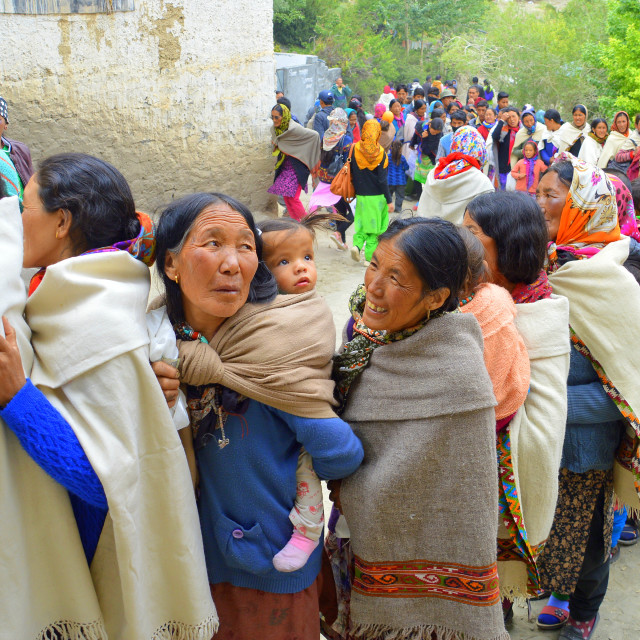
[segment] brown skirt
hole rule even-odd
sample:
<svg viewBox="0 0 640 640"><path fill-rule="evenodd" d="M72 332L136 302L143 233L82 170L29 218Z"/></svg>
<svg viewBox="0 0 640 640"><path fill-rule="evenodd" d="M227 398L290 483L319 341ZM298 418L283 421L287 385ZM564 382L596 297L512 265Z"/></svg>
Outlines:
<svg viewBox="0 0 640 640"><path fill-rule="evenodd" d="M219 617L219 630L212 640L302 640L318 640L320 636L319 607L318 597L320 577L305 590L290 594L278 594L247 588L237 587L225 582L209 586Z"/></svg>
<svg viewBox="0 0 640 640"><path fill-rule="evenodd" d="M565 468L561 468L559 476L559 494L551 532L538 562L542 587L566 595L573 593L579 578L585 554L591 522L596 503L604 491L604 539L606 552L610 549L613 520L613 472L592 470L581 474L572 472Z"/></svg>

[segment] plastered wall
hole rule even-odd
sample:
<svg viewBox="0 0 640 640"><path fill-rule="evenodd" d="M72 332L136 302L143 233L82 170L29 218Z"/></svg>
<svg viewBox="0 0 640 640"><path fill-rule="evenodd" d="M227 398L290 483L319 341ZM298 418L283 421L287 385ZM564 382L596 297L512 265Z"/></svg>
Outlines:
<svg viewBox="0 0 640 640"><path fill-rule="evenodd" d="M28 143L35 161L60 151L82 151L102 157L119 168L131 184L138 207L154 213L173 198L198 190L216 190L231 194L258 210L267 211L274 201L266 192L272 180L273 161L269 144L270 108L274 100L274 65L272 31L272 0L135 0L135 11L106 14L37 16L0 14L2 49L0 56L0 93L9 103L9 128L7 135Z"/></svg>

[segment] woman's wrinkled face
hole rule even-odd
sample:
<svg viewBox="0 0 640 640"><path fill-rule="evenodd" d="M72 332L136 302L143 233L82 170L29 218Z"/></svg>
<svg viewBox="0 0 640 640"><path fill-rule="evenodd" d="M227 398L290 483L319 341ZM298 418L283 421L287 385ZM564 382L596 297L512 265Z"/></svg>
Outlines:
<svg viewBox="0 0 640 640"><path fill-rule="evenodd" d="M484 233L482 229L473 219L466 209L463 220L463 226L465 227L478 238L483 246L485 253L485 259L489 272L490 282L506 288L511 289L510 284L502 274L498 266L498 250L497 245L494 239Z"/></svg>
<svg viewBox="0 0 640 640"><path fill-rule="evenodd" d="M623 134L627 131L629 124L628 118L623 114L619 114L615 121L618 132Z"/></svg>
<svg viewBox="0 0 640 640"><path fill-rule="evenodd" d="M279 127L282 121L282 116L276 109L272 110L271 117L273 124L275 128Z"/></svg>
<svg viewBox="0 0 640 640"><path fill-rule="evenodd" d="M493 124L496 120L496 114L494 110L492 109L487 109L484 117L484 121L488 124Z"/></svg>
<svg viewBox="0 0 640 640"><path fill-rule="evenodd" d="M200 331L211 325L212 319L223 319L234 315L247 301L252 280L258 267L255 238L244 217L224 202L206 207L196 218L179 254L168 254L165 269L168 277L173 280L177 278L181 290L185 317L193 328Z"/></svg>
<svg viewBox="0 0 640 640"><path fill-rule="evenodd" d="M585 124L586 120L586 114L579 110L576 110L572 115L573 119L573 123L575 127L580 128Z"/></svg>
<svg viewBox="0 0 640 640"><path fill-rule="evenodd" d="M559 180L557 172L547 172L541 179L538 185L536 193L536 199L544 215L548 230L548 234L549 240L555 242L557 237L562 214L567 198L569 188Z"/></svg>
<svg viewBox="0 0 640 640"><path fill-rule="evenodd" d="M385 240L378 245L365 274L366 299L363 320L368 327L375 330L383 330L394 332L415 326L428 315L430 310L440 308L450 293L448 289L440 289L424 293L425 285L411 262L393 240Z"/></svg>
<svg viewBox="0 0 640 640"><path fill-rule="evenodd" d="M39 187L36 174L29 181L24 189L22 221L23 227L23 268L38 268L51 266L65 257L71 257L70 248L71 244L68 235L72 215L62 210L52 213L46 211L39 195Z"/></svg>
<svg viewBox="0 0 640 640"><path fill-rule="evenodd" d="M400 114L402 110L401 103L397 102L395 102L392 106L391 104L390 110L394 115L394 117L398 117Z"/></svg>
<svg viewBox="0 0 640 640"><path fill-rule="evenodd" d="M427 108L426 104L417 109L414 113L418 116L417 117L421 118L425 116Z"/></svg>
<svg viewBox="0 0 640 640"><path fill-rule="evenodd" d="M535 117L530 114L526 114L522 119L522 123L526 128L531 129L535 123Z"/></svg>
<svg viewBox="0 0 640 640"><path fill-rule="evenodd" d="M595 135L600 138L604 138L607 134L608 131L606 123L602 122L601 122L596 125L596 126L594 130Z"/></svg>

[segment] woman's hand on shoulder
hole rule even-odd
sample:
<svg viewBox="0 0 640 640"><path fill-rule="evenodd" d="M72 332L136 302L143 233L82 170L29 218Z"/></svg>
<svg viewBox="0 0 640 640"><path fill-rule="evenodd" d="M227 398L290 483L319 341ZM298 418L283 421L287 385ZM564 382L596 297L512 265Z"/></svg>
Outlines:
<svg viewBox="0 0 640 640"><path fill-rule="evenodd" d="M169 407L172 408L175 404L178 398L180 383L178 369L162 361L150 363L159 383Z"/></svg>
<svg viewBox="0 0 640 640"><path fill-rule="evenodd" d="M0 336L0 407L5 407L26 383L26 379L23 368L21 357L17 343L16 332L10 324L7 318L3 316L2 321L5 337Z"/></svg>
<svg viewBox="0 0 640 640"><path fill-rule="evenodd" d="M342 480L330 480L327 484L329 491L329 498L333 503L340 513L342 513L342 509L340 499L340 492Z"/></svg>

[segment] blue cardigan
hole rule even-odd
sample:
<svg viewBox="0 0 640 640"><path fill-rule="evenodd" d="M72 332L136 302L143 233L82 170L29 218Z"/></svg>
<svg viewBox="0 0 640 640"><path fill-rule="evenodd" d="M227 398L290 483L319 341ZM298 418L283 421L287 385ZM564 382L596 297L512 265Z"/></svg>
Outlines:
<svg viewBox="0 0 640 640"><path fill-rule="evenodd" d="M320 419L300 418L250 399L247 411L242 416L230 415L224 427L229 444L220 450L215 439L196 452L200 475L199 509L208 574L211 583L224 583L276 593L296 593L312 585L320 570L322 543L317 547L304 567L291 573L278 572L272 565L273 556L289 541L293 531L289 516L296 497L296 470L301 444L311 456L316 473L323 479L345 478L357 469L363 458L362 445L347 423L338 418Z"/></svg>
<svg viewBox="0 0 640 640"><path fill-rule="evenodd" d="M88 563L92 561L108 510L108 506L103 487L70 425L28 379L23 387L0 412L0 416L17 437L25 450L38 465L69 492L71 503Z"/></svg>
<svg viewBox="0 0 640 640"><path fill-rule="evenodd" d="M612 468L616 451L623 431L622 417L616 405L606 393L593 367L587 358L572 347L570 357L570 365L567 390L568 396L568 414L561 466L577 473L583 473L589 470L607 470Z"/></svg>

